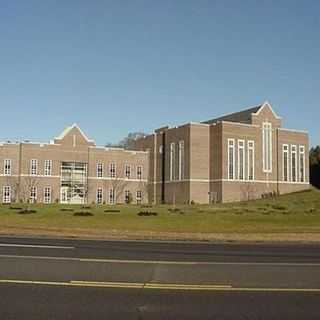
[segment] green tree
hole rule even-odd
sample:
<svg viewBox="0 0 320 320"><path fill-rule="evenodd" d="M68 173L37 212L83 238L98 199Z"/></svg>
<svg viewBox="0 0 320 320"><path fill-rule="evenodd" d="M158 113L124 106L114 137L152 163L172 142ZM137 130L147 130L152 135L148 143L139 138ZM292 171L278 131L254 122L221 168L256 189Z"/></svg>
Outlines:
<svg viewBox="0 0 320 320"><path fill-rule="evenodd" d="M314 186L318 188L320 188L320 146L315 146L317 147L311 148L310 153L310 183Z"/></svg>

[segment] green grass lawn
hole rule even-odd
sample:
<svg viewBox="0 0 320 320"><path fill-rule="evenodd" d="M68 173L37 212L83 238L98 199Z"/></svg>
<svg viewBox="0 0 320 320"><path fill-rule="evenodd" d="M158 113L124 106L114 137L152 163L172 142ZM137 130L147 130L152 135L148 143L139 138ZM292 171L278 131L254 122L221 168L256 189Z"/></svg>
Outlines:
<svg viewBox="0 0 320 320"><path fill-rule="evenodd" d="M320 233L320 191L313 189L308 191L281 196L275 199L267 199L248 202L210 205L177 205L173 211L173 206L165 205L159 205L147 207L135 205L121 205L111 206L103 205L99 206L91 205L86 209L82 209L80 205L62 205L58 204L46 205L38 204L29 206L37 212L29 214L20 214L18 209L22 204L0 205L0 232L9 234L11 230L43 230L43 232L53 230L58 231L63 235L64 231L85 234L87 230L91 234L97 233L101 235L105 232L133 232L137 233L142 232L199 233L204 234L217 233ZM158 214L155 216L138 216L139 211L151 211ZM74 212L85 211L91 212L94 216L74 216ZM115 210L120 212L111 212Z"/></svg>

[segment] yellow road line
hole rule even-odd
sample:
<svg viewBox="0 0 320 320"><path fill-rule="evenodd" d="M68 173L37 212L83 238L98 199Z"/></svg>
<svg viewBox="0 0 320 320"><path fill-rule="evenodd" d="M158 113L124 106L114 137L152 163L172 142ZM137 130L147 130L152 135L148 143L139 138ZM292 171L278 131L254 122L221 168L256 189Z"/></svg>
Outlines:
<svg viewBox="0 0 320 320"><path fill-rule="evenodd" d="M24 280L0 279L0 284L18 284L41 285L62 286L85 287L116 288L139 289L174 290L179 290L210 291L217 291L215 292L224 291L233 291L262 292L299 292L320 293L320 288L277 288L267 287L263 288L255 287L233 287L230 285L218 285L210 284L206 285L202 284L181 284L159 283L141 283L113 282L79 281L62 282L50 281L40 281Z"/></svg>
<svg viewBox="0 0 320 320"><path fill-rule="evenodd" d="M178 261L156 260L138 260L104 259L86 258L64 257L46 256L18 255L0 254L0 258L26 259L41 260L71 261L84 262L108 263L131 264L154 264L177 265L228 265L261 266L284 266L291 267L289 266L302 267L320 267L320 262L249 262L236 262L202 261Z"/></svg>

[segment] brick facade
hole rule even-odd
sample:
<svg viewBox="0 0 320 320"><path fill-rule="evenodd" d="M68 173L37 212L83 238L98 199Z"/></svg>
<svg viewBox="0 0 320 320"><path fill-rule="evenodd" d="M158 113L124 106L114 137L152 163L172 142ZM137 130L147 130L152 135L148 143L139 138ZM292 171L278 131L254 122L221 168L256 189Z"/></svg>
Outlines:
<svg viewBox="0 0 320 320"><path fill-rule="evenodd" d="M122 203L127 201L161 203L205 203L237 201L259 198L267 193L280 194L303 190L309 188L309 140L307 132L282 128L282 119L276 115L268 102L256 107L201 123L189 123L173 128L165 127L157 129L153 134L136 140L134 150L98 147L75 125L68 128L58 137L46 144L25 142L0 144L0 190L2 194L2 202L30 200L39 202L86 203Z"/></svg>
<svg viewBox="0 0 320 320"><path fill-rule="evenodd" d="M136 141L136 150L150 150L149 177L153 186L150 193L150 198L153 202L204 203L238 201L259 198L270 193L280 194L309 189L309 160L308 156L309 140L307 132L286 129L282 128L282 119L276 115L270 104L266 103L237 113L200 123L191 123L172 128L165 127L157 130L151 135ZM184 144L184 169L183 178L176 176L170 176L171 144L174 144L175 152L174 166L175 172L179 171L178 145L182 140ZM234 143L233 177L228 176L230 163L228 152L228 140ZM283 149L286 144L289 148L288 153L287 166L288 178L284 180L283 167ZM264 168L264 162L268 162L271 168ZM269 131L263 130L264 126L270 127ZM295 156L292 156L292 150L296 150ZM264 161L264 153L269 160ZM249 175L249 165L253 176ZM291 173L295 166L295 173ZM242 156L238 153L242 150Z"/></svg>

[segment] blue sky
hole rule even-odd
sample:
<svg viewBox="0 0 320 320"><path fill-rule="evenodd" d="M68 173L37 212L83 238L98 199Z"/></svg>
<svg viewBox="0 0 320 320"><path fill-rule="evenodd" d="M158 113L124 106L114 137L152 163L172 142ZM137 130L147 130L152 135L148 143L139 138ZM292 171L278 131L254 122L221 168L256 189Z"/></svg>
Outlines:
<svg viewBox="0 0 320 320"><path fill-rule="evenodd" d="M310 130L311 144L320 144L320 14L320 0L261 1L165 0L158 1L118 0L114 1L80 0L57 1L29 0L0 0L0 100L1 116L0 139L31 139L39 141L46 141L59 134L64 127L75 122L92 138L99 144L118 141L130 131L141 131L150 132L155 128L168 124L175 125L192 121L200 121L248 107L268 100L279 115L283 116L285 127Z"/></svg>

